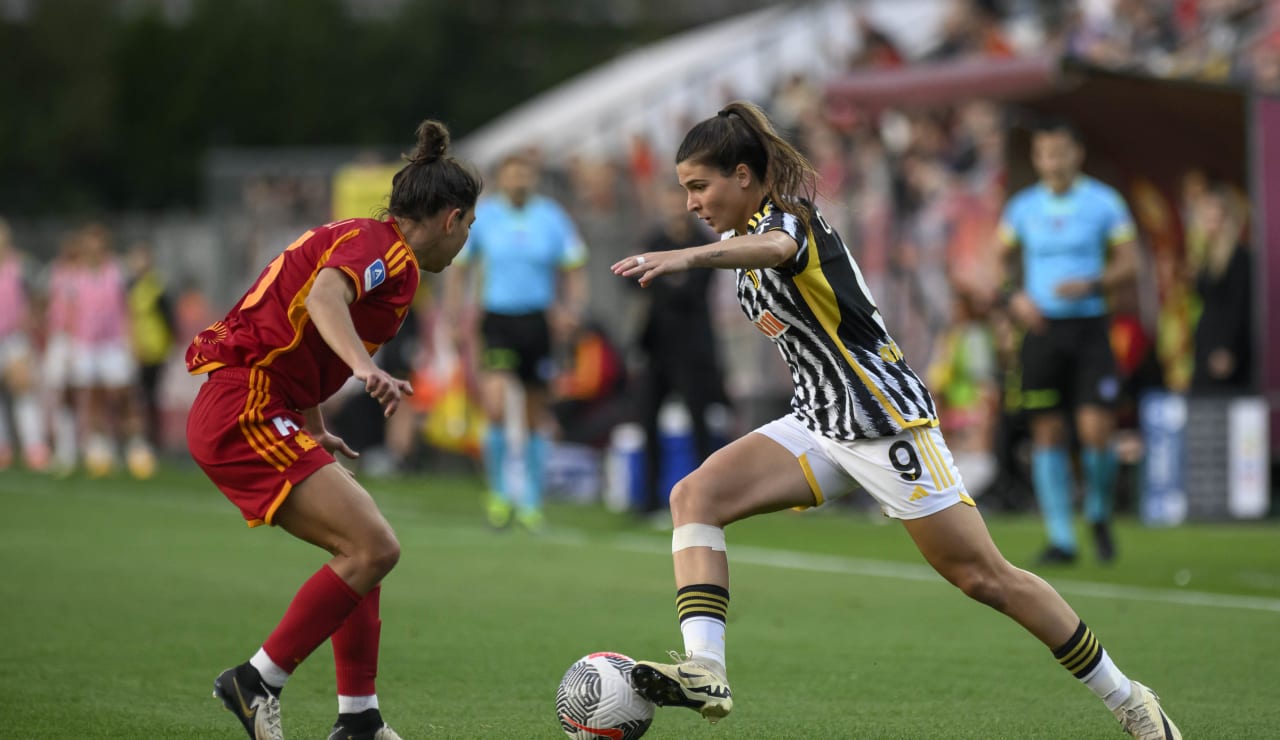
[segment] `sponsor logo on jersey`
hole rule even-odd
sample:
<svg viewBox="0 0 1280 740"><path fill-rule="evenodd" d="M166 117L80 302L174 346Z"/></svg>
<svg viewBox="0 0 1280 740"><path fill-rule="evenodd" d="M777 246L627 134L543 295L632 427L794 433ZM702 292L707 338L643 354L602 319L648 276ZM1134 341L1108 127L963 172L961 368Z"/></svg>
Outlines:
<svg viewBox="0 0 1280 740"><path fill-rule="evenodd" d="M774 339L786 332L789 327L779 319L770 311L766 309L753 323L759 329L769 338Z"/></svg>

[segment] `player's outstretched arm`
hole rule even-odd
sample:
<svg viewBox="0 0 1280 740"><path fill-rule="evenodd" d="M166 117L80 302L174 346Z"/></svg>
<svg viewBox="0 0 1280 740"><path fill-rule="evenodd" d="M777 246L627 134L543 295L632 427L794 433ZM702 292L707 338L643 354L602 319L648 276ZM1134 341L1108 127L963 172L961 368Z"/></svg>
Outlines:
<svg viewBox="0 0 1280 740"><path fill-rule="evenodd" d="M325 342L345 364L351 367L354 376L364 382L366 391L383 406L385 416L390 417L398 407L402 395L412 395L412 388L408 382L394 378L376 366L360 339L350 315L349 306L356 298L355 287L343 272L334 268L326 268L321 270L305 303L307 311Z"/></svg>
<svg viewBox="0 0 1280 740"><path fill-rule="evenodd" d="M697 268L749 269L775 267L792 258L798 249L796 241L784 231L775 230L760 234L751 234L735 237L703 246L668 251L650 252L625 258L614 264L611 269L617 275L637 278L642 287L646 287L652 280L661 275Z"/></svg>

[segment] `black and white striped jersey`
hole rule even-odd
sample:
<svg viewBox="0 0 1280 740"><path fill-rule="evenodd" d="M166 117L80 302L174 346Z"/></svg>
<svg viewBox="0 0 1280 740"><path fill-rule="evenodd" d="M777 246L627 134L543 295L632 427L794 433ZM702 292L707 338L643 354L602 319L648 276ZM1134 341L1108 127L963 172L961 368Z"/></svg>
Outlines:
<svg viewBox="0 0 1280 740"><path fill-rule="evenodd" d="M809 228L796 215L780 210L768 201L748 223L748 234L759 234L782 229L797 242L798 249L792 260L775 268L737 270L737 296L746 316L777 345L791 372L794 389L791 405L794 414L816 433L839 440L893 436L908 427L938 424L934 403L924 383L906 363L898 346L890 337L858 267L839 235L829 226L816 208Z"/></svg>

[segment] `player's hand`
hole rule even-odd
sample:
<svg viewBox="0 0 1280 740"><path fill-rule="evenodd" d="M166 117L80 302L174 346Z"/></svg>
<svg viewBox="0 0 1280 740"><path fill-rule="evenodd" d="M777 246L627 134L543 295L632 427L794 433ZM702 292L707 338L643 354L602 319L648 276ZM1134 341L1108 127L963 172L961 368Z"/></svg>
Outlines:
<svg viewBox="0 0 1280 740"><path fill-rule="evenodd" d="M376 366L355 370L353 375L364 383L366 392L376 400L384 408L384 417L388 418L394 414L403 396L413 395L412 385L407 381L394 378Z"/></svg>
<svg viewBox="0 0 1280 740"><path fill-rule="evenodd" d="M1042 332L1045 327L1044 318L1028 294L1024 291L1018 291L1010 298L1008 306L1010 314L1019 325L1031 331L1038 333Z"/></svg>
<svg viewBox="0 0 1280 740"><path fill-rule="evenodd" d="M1055 291L1055 296L1065 299L1071 300L1083 298L1096 294L1098 289L1098 283L1094 280L1073 279L1063 281L1057 284Z"/></svg>
<svg viewBox="0 0 1280 740"><path fill-rule="evenodd" d="M343 439L327 431L319 433L311 433L316 442L324 449L334 455L341 454L348 458L353 459L359 458L360 454L348 446Z"/></svg>
<svg viewBox="0 0 1280 740"><path fill-rule="evenodd" d="M661 275L684 271L690 269L689 260L686 250L671 250L667 251L650 252L625 258L617 262L611 268L614 274L624 277L637 278L641 287L645 287L657 277Z"/></svg>

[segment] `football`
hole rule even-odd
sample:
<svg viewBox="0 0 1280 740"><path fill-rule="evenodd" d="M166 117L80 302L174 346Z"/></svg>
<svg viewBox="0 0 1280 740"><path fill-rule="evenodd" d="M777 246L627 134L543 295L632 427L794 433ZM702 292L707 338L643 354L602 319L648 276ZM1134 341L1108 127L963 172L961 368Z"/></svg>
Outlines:
<svg viewBox="0 0 1280 740"><path fill-rule="evenodd" d="M561 726L567 736L576 740L635 740L643 736L652 722L655 706L636 693L630 685L630 675L635 663L629 656L611 652L598 652L587 655L573 663L563 676L556 695L556 711Z"/></svg>

